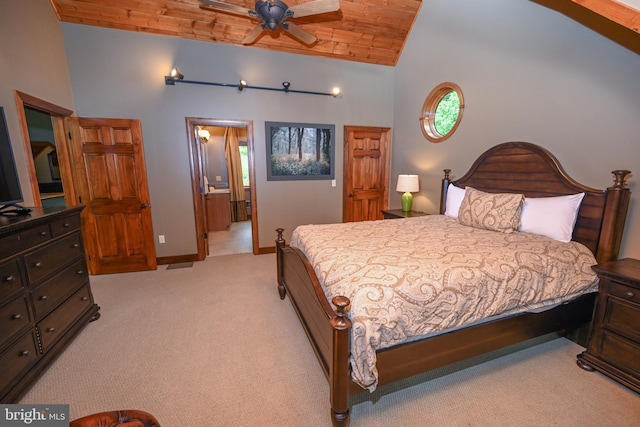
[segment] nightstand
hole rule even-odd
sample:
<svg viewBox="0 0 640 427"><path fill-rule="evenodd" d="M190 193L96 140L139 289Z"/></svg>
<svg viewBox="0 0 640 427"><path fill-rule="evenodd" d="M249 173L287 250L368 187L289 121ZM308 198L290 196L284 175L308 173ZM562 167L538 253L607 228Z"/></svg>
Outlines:
<svg viewBox="0 0 640 427"><path fill-rule="evenodd" d="M406 212L401 209L392 209L390 210L382 210L384 220L385 219L389 219L408 218L424 216L429 215L423 212L415 211L414 210Z"/></svg>
<svg viewBox="0 0 640 427"><path fill-rule="evenodd" d="M628 258L597 265L593 267L600 280L598 296L594 313L588 345L586 351L578 355L577 363L582 368L589 371L597 370L635 391L640 393L640 260Z"/></svg>

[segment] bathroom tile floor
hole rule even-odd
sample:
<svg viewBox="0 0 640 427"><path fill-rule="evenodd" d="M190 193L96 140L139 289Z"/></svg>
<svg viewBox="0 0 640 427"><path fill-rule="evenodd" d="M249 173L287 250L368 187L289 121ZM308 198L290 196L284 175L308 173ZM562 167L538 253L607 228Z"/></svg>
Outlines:
<svg viewBox="0 0 640 427"><path fill-rule="evenodd" d="M239 222L232 222L229 230L208 232L209 250L209 256L216 256L243 253L252 253L252 235L251 220Z"/></svg>

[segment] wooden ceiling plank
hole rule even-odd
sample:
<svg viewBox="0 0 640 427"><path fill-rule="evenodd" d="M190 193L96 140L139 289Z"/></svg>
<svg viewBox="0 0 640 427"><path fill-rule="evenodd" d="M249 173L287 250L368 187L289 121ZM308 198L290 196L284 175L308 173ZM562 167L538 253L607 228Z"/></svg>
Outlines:
<svg viewBox="0 0 640 427"><path fill-rule="evenodd" d="M410 29L416 13L422 0L341 0L341 11L303 18L293 21L299 26L317 37L318 41L311 46L306 46L290 35L281 31L275 33L265 32L252 47L263 49L275 50L307 55L337 58L386 65L394 65ZM259 22L241 16L201 9L197 0L50 0L60 21L117 29L238 45ZM222 0L228 3L250 8L254 7L255 0ZM308 0L285 0L289 6L308 2Z"/></svg>
<svg viewBox="0 0 640 427"><path fill-rule="evenodd" d="M573 2L578 4L621 25L634 31L640 34L640 11L616 1L606 0L572 0Z"/></svg>

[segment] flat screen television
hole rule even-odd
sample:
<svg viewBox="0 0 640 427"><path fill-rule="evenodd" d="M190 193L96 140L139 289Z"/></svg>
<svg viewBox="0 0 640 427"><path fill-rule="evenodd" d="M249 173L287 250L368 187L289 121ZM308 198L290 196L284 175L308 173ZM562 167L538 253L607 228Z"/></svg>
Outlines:
<svg viewBox="0 0 640 427"><path fill-rule="evenodd" d="M4 112L4 108L0 106L0 203L0 214L15 214L13 215L27 214L31 210L17 204L23 201L23 198L10 140Z"/></svg>

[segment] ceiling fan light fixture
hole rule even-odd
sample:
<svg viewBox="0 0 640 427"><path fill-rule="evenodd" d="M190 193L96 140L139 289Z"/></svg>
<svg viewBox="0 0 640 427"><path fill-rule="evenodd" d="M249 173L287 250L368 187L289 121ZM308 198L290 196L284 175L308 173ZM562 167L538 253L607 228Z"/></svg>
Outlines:
<svg viewBox="0 0 640 427"><path fill-rule="evenodd" d="M338 11L340 7L340 0L317 0L296 4L290 7L283 0L255 0L254 10L244 7L218 0L198 0L202 7L208 10L219 11L236 15L246 16L259 21L258 25L248 33L242 41L243 45L254 44L259 37L262 31L267 29L273 32L281 29L307 46L314 44L317 40L316 36L288 20Z"/></svg>
<svg viewBox="0 0 640 427"><path fill-rule="evenodd" d="M239 91L243 91L248 85L246 81L244 80L240 80L238 85L238 89Z"/></svg>
<svg viewBox="0 0 640 427"><path fill-rule="evenodd" d="M289 92L290 84L291 86L290 82L286 81L282 83L284 92Z"/></svg>
<svg viewBox="0 0 640 427"><path fill-rule="evenodd" d="M334 87L332 90L332 96L335 97L339 96L342 93L340 88L338 87Z"/></svg>

